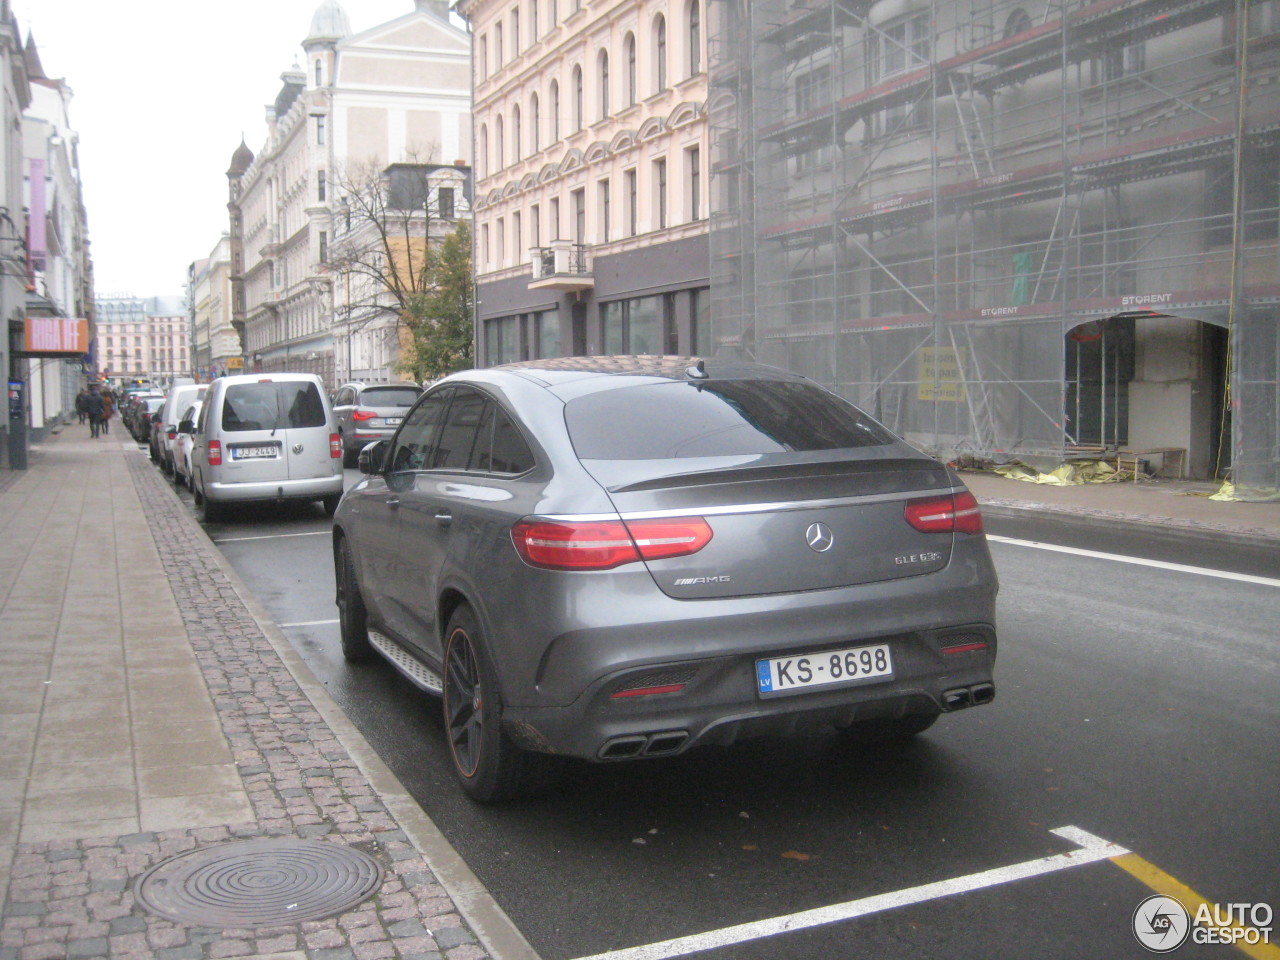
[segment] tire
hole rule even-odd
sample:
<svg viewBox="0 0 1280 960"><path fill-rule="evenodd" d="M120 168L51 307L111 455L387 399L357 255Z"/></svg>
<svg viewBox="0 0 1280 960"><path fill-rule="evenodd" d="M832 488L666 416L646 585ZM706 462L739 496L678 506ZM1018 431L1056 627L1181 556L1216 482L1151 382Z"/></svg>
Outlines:
<svg viewBox="0 0 1280 960"><path fill-rule="evenodd" d="M523 751L502 730L502 703L494 672L484 648L484 640L471 607L463 605L453 614L446 632L444 686L442 701L445 727L454 771L464 790L472 800L483 803L522 798L544 791L554 783L559 766L557 757Z"/></svg>
<svg viewBox="0 0 1280 960"><path fill-rule="evenodd" d="M341 647L344 658L348 663L364 663L372 659L374 652L368 637L367 613L361 593L349 542L344 537L339 543L335 566Z"/></svg>
<svg viewBox="0 0 1280 960"><path fill-rule="evenodd" d="M342 440L343 445L342 462L344 468L355 468L358 464L359 449L352 450L347 447L344 440Z"/></svg>
<svg viewBox="0 0 1280 960"><path fill-rule="evenodd" d="M881 744L904 743L930 728L940 716L939 712L908 714L899 718L866 720L837 728L843 737L851 743L866 744Z"/></svg>
<svg viewBox="0 0 1280 960"><path fill-rule="evenodd" d="M341 500L342 494L335 494L324 497L321 502L325 513L328 517L333 517Z"/></svg>
<svg viewBox="0 0 1280 960"><path fill-rule="evenodd" d="M199 508L202 522L207 524L220 522L225 518L226 512L225 506L212 500L202 492L198 492L195 498Z"/></svg>

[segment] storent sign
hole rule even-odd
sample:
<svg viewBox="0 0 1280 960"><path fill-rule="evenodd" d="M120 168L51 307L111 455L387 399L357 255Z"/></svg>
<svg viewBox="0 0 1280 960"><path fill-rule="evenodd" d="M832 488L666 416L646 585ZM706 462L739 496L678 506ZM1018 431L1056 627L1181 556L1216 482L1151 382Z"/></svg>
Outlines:
<svg viewBox="0 0 1280 960"><path fill-rule="evenodd" d="M1273 909L1268 903L1238 903L1216 904L1201 903L1193 916L1177 898L1165 895L1154 895L1142 900L1133 916L1133 931L1140 944L1152 953L1172 953L1189 939L1198 944L1255 945L1272 943Z"/></svg>
<svg viewBox="0 0 1280 960"><path fill-rule="evenodd" d="M89 352L88 323L85 319L47 317L25 318L23 344L24 352L35 354L50 354L74 356Z"/></svg>

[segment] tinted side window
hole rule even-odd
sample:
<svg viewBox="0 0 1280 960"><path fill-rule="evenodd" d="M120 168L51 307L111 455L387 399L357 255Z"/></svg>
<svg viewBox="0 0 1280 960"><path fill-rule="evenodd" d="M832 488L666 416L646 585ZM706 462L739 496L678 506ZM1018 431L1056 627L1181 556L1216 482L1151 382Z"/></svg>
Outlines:
<svg viewBox="0 0 1280 960"><path fill-rule="evenodd" d="M451 404L431 466L438 469L466 470L471 460L485 404L485 397L471 390L459 390Z"/></svg>
<svg viewBox="0 0 1280 960"><path fill-rule="evenodd" d="M417 388L393 387L376 387L364 390L359 399L360 405L375 407L411 407L421 392ZM353 396L348 402L354 402Z"/></svg>
<svg viewBox="0 0 1280 960"><path fill-rule="evenodd" d="M533 468L534 462L532 454L524 439L506 412L492 403L490 408L494 411L491 450L478 462L478 469L494 473L513 474L523 473Z"/></svg>
<svg viewBox="0 0 1280 960"><path fill-rule="evenodd" d="M388 461L392 472L412 471L426 468L428 456L438 437L441 425L451 391L444 390L424 400L412 410L397 434L394 443L394 448Z"/></svg>

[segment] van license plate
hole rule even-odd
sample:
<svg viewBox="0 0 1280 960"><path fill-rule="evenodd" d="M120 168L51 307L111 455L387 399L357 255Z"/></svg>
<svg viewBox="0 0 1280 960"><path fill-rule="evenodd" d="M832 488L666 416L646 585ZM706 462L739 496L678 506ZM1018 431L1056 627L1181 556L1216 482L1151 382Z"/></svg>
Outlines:
<svg viewBox="0 0 1280 960"><path fill-rule="evenodd" d="M233 455L236 460L246 459L276 458L279 449L273 445L265 445L261 446L254 446L238 447L233 450Z"/></svg>
<svg viewBox="0 0 1280 960"><path fill-rule="evenodd" d="M862 681L892 679L893 669L890 649L887 643L756 661L759 693L763 696L776 695L836 684L849 684Z"/></svg>
<svg viewBox="0 0 1280 960"><path fill-rule="evenodd" d="M402 417L388 417L383 419L387 426L395 426L399 425L402 421Z"/></svg>

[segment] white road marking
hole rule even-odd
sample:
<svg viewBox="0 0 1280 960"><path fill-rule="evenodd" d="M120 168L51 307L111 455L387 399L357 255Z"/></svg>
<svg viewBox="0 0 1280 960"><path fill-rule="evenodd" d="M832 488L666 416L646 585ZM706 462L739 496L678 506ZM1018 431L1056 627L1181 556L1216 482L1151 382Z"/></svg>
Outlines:
<svg viewBox="0 0 1280 960"><path fill-rule="evenodd" d="M784 916L737 925L690 936L595 955L581 960L664 960L827 924L1042 875L1123 855L1129 851L1077 828L1068 826L1050 832L1080 846L1077 850L978 873Z"/></svg>
<svg viewBox="0 0 1280 960"><path fill-rule="evenodd" d="M287 534L252 536L214 539L213 542L217 544L233 542L298 537L317 536L329 536L333 532L330 530Z"/></svg>
<svg viewBox="0 0 1280 960"><path fill-rule="evenodd" d="M1160 561L1025 540L988 535L989 541L1099 559L1109 560L1179 572L1276 587L1280 587L1280 579L1270 578Z"/></svg>
<svg viewBox="0 0 1280 960"><path fill-rule="evenodd" d="M282 628L295 628L316 626L323 625L331 625L339 623L339 619L328 619L315 621L287 623L277 624Z"/></svg>

